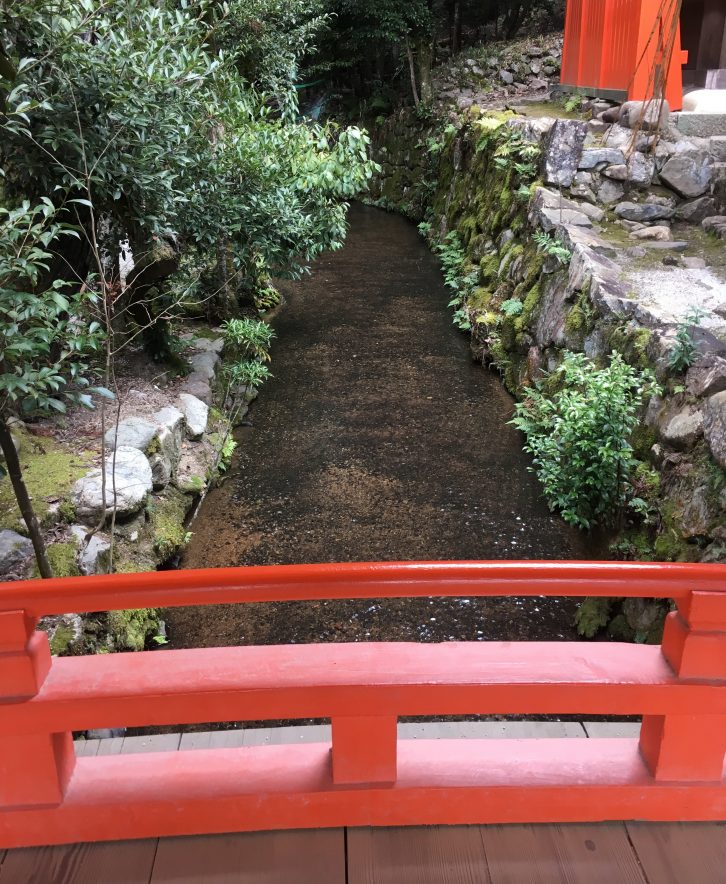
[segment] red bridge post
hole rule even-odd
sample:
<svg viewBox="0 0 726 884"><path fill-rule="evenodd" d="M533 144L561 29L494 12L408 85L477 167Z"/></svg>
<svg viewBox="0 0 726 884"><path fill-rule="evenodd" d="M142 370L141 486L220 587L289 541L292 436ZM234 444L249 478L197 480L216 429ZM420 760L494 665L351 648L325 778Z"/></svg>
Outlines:
<svg viewBox="0 0 726 884"><path fill-rule="evenodd" d="M6 735L0 737L0 809L13 807L54 805L61 804L65 787L73 770L75 759L71 732L61 733ZM35 631L34 619L21 610L0 612L0 702L27 701L38 693L52 666L47 634Z"/></svg>
<svg viewBox="0 0 726 884"><path fill-rule="evenodd" d="M643 717L640 741L641 752L653 776L659 780L718 782L722 780L726 747L726 715L681 715L675 714L665 716L649 715ZM662 653L677 675L683 680L695 679L726 683L726 594L693 591L689 596L677 602L678 610L667 616L662 644Z"/></svg>

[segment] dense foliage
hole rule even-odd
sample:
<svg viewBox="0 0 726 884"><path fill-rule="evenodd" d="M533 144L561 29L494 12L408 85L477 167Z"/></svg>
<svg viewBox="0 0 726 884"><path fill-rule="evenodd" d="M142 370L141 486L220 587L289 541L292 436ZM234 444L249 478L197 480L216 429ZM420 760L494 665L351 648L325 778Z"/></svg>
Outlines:
<svg viewBox="0 0 726 884"><path fill-rule="evenodd" d="M0 15L0 317L4 355L0 369L0 442L21 510L33 538L42 576L50 572L8 427L10 413L61 410L67 397L91 406L90 389L110 396L104 387L91 388L86 369L96 349L105 348L94 369L112 386L113 360L126 343L141 335L158 359L174 354L167 325L192 291L204 302L206 314L222 318L275 305L270 275L299 275L322 250L340 248L346 231L346 201L364 189L375 168L369 157L367 135L361 130L298 120L295 84L300 60L327 19L324 0L201 0L1 0ZM245 362L239 381L260 382L267 369L256 358ZM184 254L197 275L180 286L168 282ZM117 256L121 242L126 259L123 275Z"/></svg>
<svg viewBox="0 0 726 884"><path fill-rule="evenodd" d="M566 521L587 528L610 520L619 513L632 496L629 480L635 463L630 437L638 422L638 409L644 399L656 391L655 381L650 371L639 371L626 363L620 354L613 352L608 366L600 368L582 353L567 353L562 363L549 379L560 387L553 395L545 395L540 386L526 390L526 398L516 406L516 415L512 423L526 435L525 449L533 455L533 469L542 483L545 495L552 509L558 509Z"/></svg>
<svg viewBox="0 0 726 884"><path fill-rule="evenodd" d="M261 15L281 3L242 0L222 5L127 0L101 3L96 0L57 0L52 4L30 0L20 18L6 7L0 13L4 52L14 72L0 83L6 91L0 164L6 176L6 199L48 196L59 206L70 196L89 199L95 216L80 218L91 238L110 231L101 248L112 254L118 237L128 233L142 255L151 251L154 236L192 241L203 247L216 247L223 238L229 245L235 273L244 281L260 278L269 270L297 273L322 250L339 246L345 233L345 199L354 196L372 173L365 134L354 128L346 130L293 123L295 55L303 51L319 17L283 33L265 26L255 41L235 42L235 28L243 27L246 14ZM308 20L315 3L290 4ZM253 82L238 73L254 67L256 57L259 68Z"/></svg>

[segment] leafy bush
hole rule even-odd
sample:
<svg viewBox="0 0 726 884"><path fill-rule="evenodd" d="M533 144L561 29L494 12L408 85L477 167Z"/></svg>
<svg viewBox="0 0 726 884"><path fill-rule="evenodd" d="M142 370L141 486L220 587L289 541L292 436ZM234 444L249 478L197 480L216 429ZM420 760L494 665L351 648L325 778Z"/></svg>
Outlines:
<svg viewBox="0 0 726 884"><path fill-rule="evenodd" d="M668 365L675 372L679 373L684 371L694 363L697 354L697 350L693 335L693 327L697 324L704 314L700 308L694 308L688 312L682 322L678 324L675 337L675 343L669 354Z"/></svg>
<svg viewBox="0 0 726 884"><path fill-rule="evenodd" d="M54 221L56 211L48 198L33 206L26 200L18 208L10 210L0 207L0 417L4 420L11 408L26 413L65 411L65 400L71 400L88 407L92 406L91 391L111 396L104 388L91 387L87 377L88 359L101 345L103 338L100 324L88 315L94 297L59 279L51 280L43 292L42 282L58 240L63 235L79 235L76 231Z"/></svg>
<svg viewBox="0 0 726 884"><path fill-rule="evenodd" d="M630 437L638 422L638 408L644 399L658 391L651 371L640 371L627 364L619 353L612 352L609 366L601 369L583 354L566 353L562 365L549 377L562 385L552 397L545 396L540 384L526 390L526 399L516 406L516 416L511 422L526 435L525 449L533 456L533 470L538 476L551 509L560 511L567 522L586 528L608 521L620 512L633 494L629 479L635 463Z"/></svg>
<svg viewBox="0 0 726 884"><path fill-rule="evenodd" d="M264 321L247 318L236 318L224 322L222 326L226 346L233 356L265 361L270 361L269 349L275 336L273 328Z"/></svg>
<svg viewBox="0 0 726 884"><path fill-rule="evenodd" d="M227 365L225 369L225 375L229 385L232 388L242 386L259 388L262 384L272 376L268 368L264 365L257 361L246 360Z"/></svg>

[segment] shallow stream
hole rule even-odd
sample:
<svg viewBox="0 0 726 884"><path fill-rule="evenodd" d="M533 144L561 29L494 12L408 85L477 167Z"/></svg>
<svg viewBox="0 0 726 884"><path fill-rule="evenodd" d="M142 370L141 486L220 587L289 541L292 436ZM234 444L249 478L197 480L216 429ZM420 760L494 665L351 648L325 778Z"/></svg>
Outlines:
<svg viewBox="0 0 726 884"><path fill-rule="evenodd" d="M207 497L193 526L194 534L181 566L187 568L369 560L526 559L578 559L599 557L593 543L549 512L515 430L507 425L514 404L497 377L471 361L467 337L453 327L439 265L411 223L377 209L354 206L350 214L351 230L343 250L319 259L308 278L285 286L286 307L276 319L271 379L250 412L251 426L239 431L239 446L226 482ZM573 639L574 600L535 599L435 599L265 604L170 610L165 614L172 647L371 640L407 641Z"/></svg>

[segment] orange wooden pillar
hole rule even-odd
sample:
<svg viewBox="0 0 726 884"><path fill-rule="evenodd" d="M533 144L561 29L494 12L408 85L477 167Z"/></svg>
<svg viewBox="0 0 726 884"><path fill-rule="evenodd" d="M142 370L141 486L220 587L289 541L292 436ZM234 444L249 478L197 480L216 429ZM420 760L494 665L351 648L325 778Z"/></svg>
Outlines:
<svg viewBox="0 0 726 884"><path fill-rule="evenodd" d="M721 782L726 748L726 715L683 715L673 714L664 716L650 715L643 718L640 741L641 753L655 779L705 782ZM726 594L695 592L678 604L678 610L667 616L661 652L678 676L685 681L692 679L726 682Z"/></svg>
<svg viewBox="0 0 726 884"><path fill-rule="evenodd" d="M628 98L635 100L646 100L654 97L654 83L658 69L658 77L664 85L665 97L673 111L682 108L682 57L680 39L680 26L676 18L677 3L672 0L640 0L640 12L639 21L634 24L638 32L635 56L633 60L634 68ZM672 54L666 70L665 52L672 42ZM675 27L675 35L671 32Z"/></svg>
<svg viewBox="0 0 726 884"><path fill-rule="evenodd" d="M62 801L64 789L73 771L75 759L71 733L28 734L0 736L0 809L12 807L56 805ZM51 658L47 634L35 631L34 621L21 610L0 612L0 702L24 702L38 693L50 669Z"/></svg>
<svg viewBox="0 0 726 884"><path fill-rule="evenodd" d="M332 717L332 778L335 785L356 784L395 783L397 774L397 716L351 717Z"/></svg>

